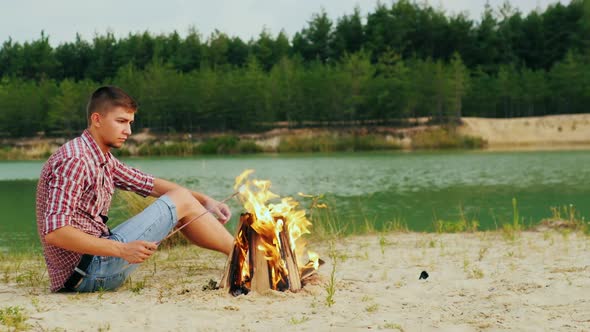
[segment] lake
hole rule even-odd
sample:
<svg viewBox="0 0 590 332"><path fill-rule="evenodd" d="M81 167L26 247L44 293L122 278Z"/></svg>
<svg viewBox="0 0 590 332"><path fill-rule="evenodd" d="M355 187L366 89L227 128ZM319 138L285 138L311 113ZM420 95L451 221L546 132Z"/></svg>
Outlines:
<svg viewBox="0 0 590 332"><path fill-rule="evenodd" d="M583 217L590 213L590 151L506 152L473 151L469 152L423 152L349 153L204 157L125 159L126 163L158 176L178 182L192 189L204 192L220 200L232 193L234 178L247 168L255 169L254 178L272 180L272 191L283 196L296 196L299 191L308 194L324 194L337 219L345 223L364 225L368 222L378 230L384 224L393 220L404 220L412 231L434 231L434 220L459 220L462 211L470 219L478 219L481 229L495 229L503 223L511 221L513 212L512 199L517 198L519 213L526 223L534 223L551 215L550 207L573 204ZM0 165L0 209L3 213L0 222L0 251L39 250L35 219L35 193L36 183L43 161L2 161ZM230 205L234 213L230 227L234 225L241 209L233 200ZM113 211L110 218L116 222L120 213Z"/></svg>

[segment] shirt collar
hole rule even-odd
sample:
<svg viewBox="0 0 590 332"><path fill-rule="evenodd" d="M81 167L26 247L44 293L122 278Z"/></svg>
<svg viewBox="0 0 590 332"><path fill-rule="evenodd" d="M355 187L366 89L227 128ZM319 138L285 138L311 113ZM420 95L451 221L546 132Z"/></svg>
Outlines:
<svg viewBox="0 0 590 332"><path fill-rule="evenodd" d="M106 164L109 158L109 152L105 153L102 152L99 147L98 144L86 128L81 136L83 140L90 149L91 154L93 159L95 163L102 167Z"/></svg>

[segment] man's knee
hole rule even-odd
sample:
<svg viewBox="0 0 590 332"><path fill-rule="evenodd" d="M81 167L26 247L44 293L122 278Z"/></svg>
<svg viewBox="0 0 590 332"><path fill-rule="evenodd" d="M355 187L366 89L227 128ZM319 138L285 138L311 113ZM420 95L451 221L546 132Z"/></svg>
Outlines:
<svg viewBox="0 0 590 332"><path fill-rule="evenodd" d="M175 204L175 205L179 206L188 204L195 200L190 191L184 188L180 188L169 191L164 195L168 196Z"/></svg>
<svg viewBox="0 0 590 332"><path fill-rule="evenodd" d="M180 188L169 191L165 195L171 199L177 208L177 212L180 217L184 216L192 210L201 208L200 202L193 197L191 192L184 188Z"/></svg>

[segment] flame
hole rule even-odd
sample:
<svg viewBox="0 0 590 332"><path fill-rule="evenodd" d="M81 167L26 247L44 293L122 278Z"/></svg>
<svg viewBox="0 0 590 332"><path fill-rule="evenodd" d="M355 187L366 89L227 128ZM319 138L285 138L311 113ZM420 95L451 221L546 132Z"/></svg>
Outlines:
<svg viewBox="0 0 590 332"><path fill-rule="evenodd" d="M308 256L310 261L313 262L313 266L316 271L319 267L319 256L317 253L310 251L308 251Z"/></svg>
<svg viewBox="0 0 590 332"><path fill-rule="evenodd" d="M238 196L246 211L254 215L253 222L250 227L260 235L263 241L256 249L262 251L269 264L273 290L282 282L285 282L285 278L288 274L288 270L281 253L281 238L280 234L284 229L288 237L289 245L296 257L302 257L305 252L305 243L301 237L310 233L311 222L307 218L304 210L299 208L299 203L291 197L280 198L277 194L270 191L271 182L267 180L249 179L254 170L248 169L236 177L234 188L239 194ZM309 259L314 262L314 268L318 269L318 255L312 252L308 252ZM249 275L249 268L246 261L242 269L242 275ZM244 250L248 250L247 246L240 248ZM269 203L273 200L277 203ZM301 262L297 262L302 266Z"/></svg>
<svg viewBox="0 0 590 332"><path fill-rule="evenodd" d="M241 276L240 283L247 282L250 278L250 272L249 263L248 259L246 259L248 251L248 244L244 235L241 230L236 238L237 249L238 247L240 251L239 253L240 259L243 259L243 265L242 263L240 278Z"/></svg>

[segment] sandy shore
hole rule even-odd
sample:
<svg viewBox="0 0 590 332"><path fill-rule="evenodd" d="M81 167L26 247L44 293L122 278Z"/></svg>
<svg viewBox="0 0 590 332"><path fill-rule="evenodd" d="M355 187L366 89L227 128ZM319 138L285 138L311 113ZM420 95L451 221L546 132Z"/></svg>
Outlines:
<svg viewBox="0 0 590 332"><path fill-rule="evenodd" d="M495 118L461 117L462 124L458 128L459 134L483 138L487 143L485 149L490 150L565 150L590 149L590 113L580 114L556 115L533 117L509 118ZM309 137L342 133L350 133L350 128L302 128L298 129L278 128L263 133L239 134L240 138L253 141L265 151L276 151L283 137ZM2 158L9 159L45 159L48 153L55 151L59 146L65 142L65 138L37 138L0 139L1 144L14 147L15 151ZM414 118L416 126L404 128L379 126L375 127L356 127L358 134L370 134L384 135L387 141L395 143L404 149L412 150L412 137L418 133L438 127L426 126L427 118ZM185 142L189 137L196 138L189 134L179 134L172 137L165 135L159 137L152 134L145 128L142 132L132 135L126 149L136 152L140 144L152 141ZM224 133L209 133L200 138L219 136Z"/></svg>
<svg viewBox="0 0 590 332"><path fill-rule="evenodd" d="M459 127L459 132L463 134L480 137L487 141L489 149L563 149L590 148L590 114L573 114L571 115L557 115L538 117L529 117L505 119L478 118L468 117L462 118L463 125Z"/></svg>
<svg viewBox="0 0 590 332"><path fill-rule="evenodd" d="M5 275L0 284L0 309L10 306L21 306L28 318L26 322L32 330L59 331L90 331L265 330L350 330L385 329L409 331L476 331L480 330L551 331L590 331L590 237L580 234L549 231L545 233L526 232L511 241L499 233L453 234L408 233L351 237L338 240L332 250L327 241L311 244L326 261L315 284L309 284L299 293L271 293L232 297L221 290L201 290L210 278L220 278L225 260L223 256L196 248L179 248L160 252L133 275L132 282L119 291L88 294L49 294L44 285L25 285L6 273L18 275L33 263L23 262L12 272L8 261L2 262ZM326 286L329 282L333 264L330 253L336 258L334 306L326 306ZM431 276L424 281L417 278L424 269Z"/></svg>

